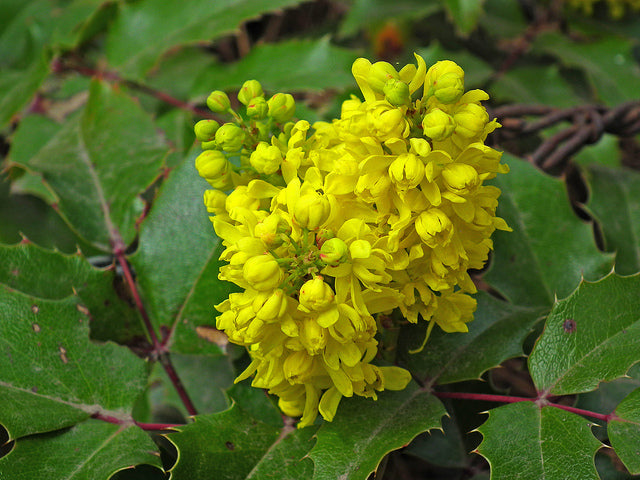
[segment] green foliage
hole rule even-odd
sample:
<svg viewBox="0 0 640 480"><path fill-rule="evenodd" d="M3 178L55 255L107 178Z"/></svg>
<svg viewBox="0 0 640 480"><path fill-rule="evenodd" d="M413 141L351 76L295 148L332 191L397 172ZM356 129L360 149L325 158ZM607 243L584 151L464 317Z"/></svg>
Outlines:
<svg viewBox="0 0 640 480"><path fill-rule="evenodd" d="M514 232L496 232L488 269L471 274L480 289L476 313L467 333L446 334L435 328L422 352L411 354L426 336L425 324L408 324L384 333L384 360L408 368L415 379L405 391L380 393L378 399L343 398L334 420L297 430L265 392L233 380L248 364L246 353L215 328L216 308L234 289L218 279L222 246L207 217L201 194L207 185L193 167L200 148L191 130L211 89L227 90L232 98L245 79L259 79L268 93L295 92L299 118L327 121L339 114L340 102L356 91L349 67L357 56L406 64L416 50L430 63L451 58L464 68L466 87L486 89L491 97L490 110L505 104L543 104L559 109L598 103L600 111L638 100L640 12L629 12L620 22L607 17L606 3L598 2L594 19L568 7L553 9L549 2L374 0L323 2L230 0L196 1L7 0L0 3L0 149L3 155L0 210L0 480L45 479L139 480L212 478L239 479L344 479L391 478L447 478L502 479L629 478L640 473L640 213L637 110L601 137L593 134L573 151L576 167L554 177L528 163L528 154L564 126L590 120L568 114L529 135L511 136L497 145L512 172L493 181L502 191L498 211ZM616 458L595 453L605 444Z"/></svg>

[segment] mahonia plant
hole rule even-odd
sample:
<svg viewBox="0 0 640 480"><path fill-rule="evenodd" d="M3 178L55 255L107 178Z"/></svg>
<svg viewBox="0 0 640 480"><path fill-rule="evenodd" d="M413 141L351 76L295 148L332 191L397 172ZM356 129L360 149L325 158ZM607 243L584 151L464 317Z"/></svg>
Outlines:
<svg viewBox="0 0 640 480"><path fill-rule="evenodd" d="M245 107L244 117L232 109L227 94L216 90L206 100L211 111L229 114L234 121L221 125L212 119L197 122L194 131L204 150L196 159L197 169L213 188L204 192L204 201L215 230L225 246L219 277L242 288L218 306L217 328L224 331L231 342L246 347L252 361L235 382L254 376L252 385L279 396L279 407L287 416L302 417L297 427L311 425L318 415L331 422L342 397L357 395L376 399L379 391L404 389L412 375L401 367L373 365L380 346L375 334L384 331L383 320L395 309L409 322L428 321L427 337L436 323L444 332L465 332L476 308L475 287L467 270L482 268L492 247L491 236L495 229L510 230L504 221L495 215L500 190L483 182L509 170L500 161L501 154L483 142L498 125L480 103L489 97L483 90L464 91L464 71L452 61L439 61L428 69L423 58L415 54L417 62L397 71L390 63L357 59L351 69L365 100L353 96L342 104L341 117L330 122L293 121L296 103L290 94L277 93L267 100L258 80L246 81L237 97Z"/></svg>

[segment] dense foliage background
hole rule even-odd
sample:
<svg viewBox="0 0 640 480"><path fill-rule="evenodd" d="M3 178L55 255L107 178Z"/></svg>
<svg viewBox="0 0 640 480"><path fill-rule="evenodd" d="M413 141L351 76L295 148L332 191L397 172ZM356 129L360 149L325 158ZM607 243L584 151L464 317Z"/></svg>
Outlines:
<svg viewBox="0 0 640 480"><path fill-rule="evenodd" d="M624 479L640 474L640 360L640 13L628 10L622 18L612 19L606 2L595 2L593 15L556 1L372 0L298 2L294 0L74 0L3 0L0 5L0 143L3 159L0 204L0 479L285 479L385 478L484 479L499 479ZM484 88L491 96L489 110L504 126L490 138L512 171L495 182L504 191L498 212L515 231L495 233L495 251L486 271L473 273L479 288L477 314L468 334L433 334L423 353L408 354L424 334L423 324L389 332L384 357L410 369L415 379L404 392L385 392L378 401L344 398L334 421L296 430L262 391L232 380L247 363L246 355L215 329L215 306L231 289L217 280L219 246L201 200L206 184L196 173L192 160L200 151L191 129L196 120L213 117L202 106L211 89L233 92L248 78L257 78L269 92L294 92L298 104L297 117L312 121L337 117L342 100L357 92L349 68L356 57L410 63L415 50L428 62L451 58L465 68L467 88Z"/></svg>

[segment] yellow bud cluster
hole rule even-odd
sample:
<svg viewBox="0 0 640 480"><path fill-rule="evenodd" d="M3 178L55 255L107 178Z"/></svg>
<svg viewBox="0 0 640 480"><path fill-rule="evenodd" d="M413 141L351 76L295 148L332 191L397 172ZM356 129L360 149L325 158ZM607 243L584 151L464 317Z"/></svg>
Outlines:
<svg viewBox="0 0 640 480"><path fill-rule="evenodd" d="M640 11L640 0L606 0L606 3L609 9L610 16L615 19L619 19L623 17L628 10L636 11ZM581 10L587 15L593 15L594 4L605 3L600 0L566 0L566 2L572 9Z"/></svg>
<svg viewBox="0 0 640 480"><path fill-rule="evenodd" d="M246 347L253 361L236 381L253 376L252 384L278 396L281 410L289 416L302 416L299 427L311 424L318 414L332 421L341 398L355 395L376 398L379 391L405 388L411 375L403 368L374 365L378 350L376 315L396 310L409 322L425 321L447 332L465 332L475 310L474 285L466 271L483 267L492 246L490 237L495 229L509 230L504 221L494 215L500 190L483 182L509 170L500 163L500 153L484 144L485 136L500 125L490 120L481 102L489 97L481 90L464 91L464 71L452 61L438 62L430 68L416 55L417 64L397 70L389 63L356 59L352 71L365 101L353 97L343 103L340 118L311 125L305 121L291 122L295 106L292 96L278 93L265 102L261 85L253 79L245 83L237 97L246 108L246 118L230 110L236 122L224 125L196 124L197 138L211 146L196 159L196 167L215 189L205 192L205 202L216 232L225 246L219 278L236 284L244 291L235 293L216 308L221 312L216 324L232 342Z"/></svg>

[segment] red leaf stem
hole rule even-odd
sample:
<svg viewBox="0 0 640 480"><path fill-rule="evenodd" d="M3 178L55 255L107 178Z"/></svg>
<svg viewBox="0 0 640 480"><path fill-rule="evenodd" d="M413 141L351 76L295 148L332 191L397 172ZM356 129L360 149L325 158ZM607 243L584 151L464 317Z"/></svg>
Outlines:
<svg viewBox="0 0 640 480"><path fill-rule="evenodd" d="M526 401L530 401L542 406L551 406L581 415L591 417L602 421L607 422L615 418L615 414L604 414L569 406L559 404L536 398L532 398L489 394L458 392L433 392L433 394L439 398L444 398L468 400L485 401L503 403L513 403Z"/></svg>

